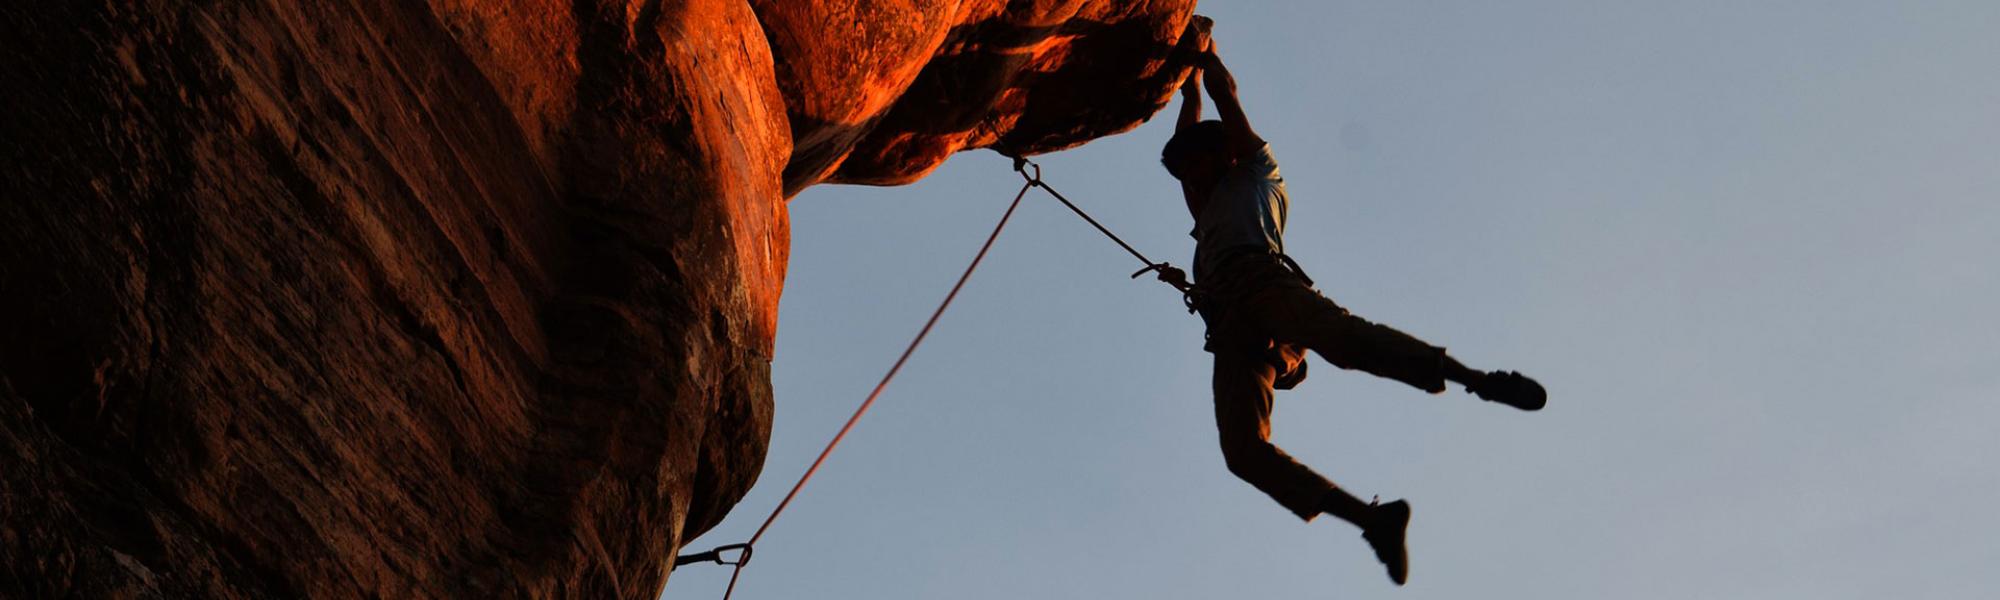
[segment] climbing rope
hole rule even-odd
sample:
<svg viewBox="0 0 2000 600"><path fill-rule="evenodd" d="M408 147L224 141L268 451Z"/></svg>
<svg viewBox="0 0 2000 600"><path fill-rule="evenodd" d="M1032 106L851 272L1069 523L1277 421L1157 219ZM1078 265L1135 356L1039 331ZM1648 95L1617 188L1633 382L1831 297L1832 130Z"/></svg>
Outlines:
<svg viewBox="0 0 2000 600"><path fill-rule="evenodd" d="M698 562L714 562L735 567L723 599L730 598L744 568L750 560L755 545L788 506L894 378L922 342L980 264L1030 189L1036 186L1032 183L1023 185L979 250L947 294L892 366L834 436L825 446L810 466L749 539L745 543L722 546L707 552L677 557L674 566ZM727 552L741 551L734 560L727 559Z"/></svg>
<svg viewBox="0 0 2000 600"><path fill-rule="evenodd" d="M798 494L890 383L924 339L980 264L1030 189L1039 186L1147 266L1130 277L1135 278L1147 272L1172 268L1167 262L1155 263L1128 244L1042 180L1039 165L1022 157L1008 155L1014 162L1013 169L1022 175L1025 182L979 250L944 298L888 371L827 444L805 472L746 542L720 546L708 551L678 556L673 567L705 562L734 566L723 600L729 600L744 568L752 557L755 545ZM1186 294L1192 292L1185 284L1167 282Z"/></svg>
<svg viewBox="0 0 2000 600"><path fill-rule="evenodd" d="M1023 157L1008 155L1014 162L1014 170L1021 174L1029 186L1042 188L1065 206L1133 256L1147 266L1132 274L1130 278L1136 278L1148 272L1164 270L1171 267L1170 263L1163 262L1155 263L1096 220L1071 201L1041 179L1041 170L1039 165ZM1168 283L1185 294L1189 292L1191 288L1185 284L1169 281ZM1032 167L1033 173L1029 173L1026 167Z"/></svg>

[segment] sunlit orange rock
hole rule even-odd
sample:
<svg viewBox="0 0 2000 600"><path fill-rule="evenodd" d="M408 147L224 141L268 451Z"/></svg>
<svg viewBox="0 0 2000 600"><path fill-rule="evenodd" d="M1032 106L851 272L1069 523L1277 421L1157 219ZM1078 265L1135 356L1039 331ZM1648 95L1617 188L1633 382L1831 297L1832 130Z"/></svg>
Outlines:
<svg viewBox="0 0 2000 600"><path fill-rule="evenodd" d="M786 99L795 147L784 177L788 194L820 181L878 184L906 184L929 172L952 153L966 148L997 147L1021 155L1063 149L1132 127L1165 104L1186 70L1166 61L1188 20L1190 1L1042 2L907 0L805 3L780 0L754 1L777 59L777 79ZM828 32L857 32L846 36L829 36Z"/></svg>
<svg viewBox="0 0 2000 600"><path fill-rule="evenodd" d="M681 542L713 526L748 489L762 465L773 407L767 373L789 243L785 198L819 181L895 184L915 180L961 148L1051 151L1132 127L1163 106L1184 71L1166 60L1193 2L971 0L578 2L141 2L18 2L0 10L0 299L0 597L655 597Z"/></svg>

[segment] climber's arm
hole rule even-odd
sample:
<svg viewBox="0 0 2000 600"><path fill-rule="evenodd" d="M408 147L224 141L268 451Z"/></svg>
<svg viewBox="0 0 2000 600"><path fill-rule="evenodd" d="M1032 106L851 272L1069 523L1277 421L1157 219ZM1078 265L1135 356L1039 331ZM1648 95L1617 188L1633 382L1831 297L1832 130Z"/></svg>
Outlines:
<svg viewBox="0 0 2000 600"><path fill-rule="evenodd" d="M1182 97L1182 103L1176 125L1177 133L1197 123L1201 119L1202 107L1200 85L1201 78L1199 69L1191 69L1181 87Z"/></svg>
<svg viewBox="0 0 2000 600"><path fill-rule="evenodd" d="M1200 62L1208 94L1215 104L1226 131L1226 150L1232 157L1240 157L1255 152L1265 145L1265 141L1253 131L1237 96L1236 85L1232 75L1216 54L1211 43L1209 51L1202 55Z"/></svg>
<svg viewBox="0 0 2000 600"><path fill-rule="evenodd" d="M1201 70L1198 65L1206 60L1203 57L1211 52L1213 46L1209 31L1211 23L1207 18L1196 15L1189 25L1189 38L1182 40L1182 46L1176 52L1186 52L1187 60L1191 67L1181 86L1183 101L1176 124L1176 134L1200 121L1202 111L1201 90Z"/></svg>
<svg viewBox="0 0 2000 600"><path fill-rule="evenodd" d="M1191 69L1181 88L1183 99L1176 125L1177 134L1199 122L1201 115L1200 69ZM1184 179L1180 180L1185 202L1192 212L1200 203L1200 194L1190 181Z"/></svg>

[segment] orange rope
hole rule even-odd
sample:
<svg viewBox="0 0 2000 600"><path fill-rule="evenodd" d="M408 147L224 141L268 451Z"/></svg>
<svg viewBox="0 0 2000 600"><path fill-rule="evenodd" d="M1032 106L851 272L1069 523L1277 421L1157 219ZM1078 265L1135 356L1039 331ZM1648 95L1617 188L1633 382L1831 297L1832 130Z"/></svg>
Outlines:
<svg viewBox="0 0 2000 600"><path fill-rule="evenodd" d="M735 565L723 600L728 600L732 594L743 568L748 562L755 544L793 500L889 384L923 341L987 254L1028 191L1037 184L1033 180L1023 186L982 246L948 293L893 365L830 441L826 445L811 465L746 543L720 548L707 554L716 562ZM720 557L722 549L738 547L744 552L735 563L727 563Z"/></svg>

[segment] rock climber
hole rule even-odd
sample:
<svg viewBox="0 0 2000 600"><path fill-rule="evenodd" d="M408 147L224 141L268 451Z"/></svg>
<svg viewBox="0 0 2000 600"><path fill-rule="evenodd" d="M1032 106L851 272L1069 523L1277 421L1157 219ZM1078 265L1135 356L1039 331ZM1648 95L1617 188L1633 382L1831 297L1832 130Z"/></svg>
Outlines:
<svg viewBox="0 0 2000 600"><path fill-rule="evenodd" d="M1162 149L1162 166L1181 183L1196 242L1193 284L1181 270L1159 264L1159 278L1186 291L1207 325L1207 350L1214 354L1213 395L1222 453L1229 470L1306 521L1325 513L1356 525L1396 585L1407 581L1406 531L1411 509L1405 500L1382 503L1365 502L1300 463L1270 441L1273 389L1289 389L1305 377L1304 350L1310 349L1335 366L1400 381L1432 394L1445 392L1447 381L1457 382L1479 398L1530 412L1544 408L1547 393L1536 381L1512 371L1480 371L1467 367L1441 349L1393 328L1357 317L1315 290L1312 281L1284 251L1283 238L1288 206L1286 189L1270 146L1253 130L1238 99L1234 79L1215 52L1205 19L1197 17L1192 71L1181 88L1183 98L1175 133ZM1204 84L1221 120L1201 120L1201 88Z"/></svg>

